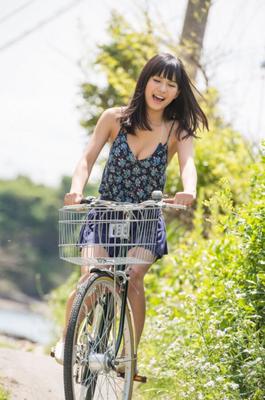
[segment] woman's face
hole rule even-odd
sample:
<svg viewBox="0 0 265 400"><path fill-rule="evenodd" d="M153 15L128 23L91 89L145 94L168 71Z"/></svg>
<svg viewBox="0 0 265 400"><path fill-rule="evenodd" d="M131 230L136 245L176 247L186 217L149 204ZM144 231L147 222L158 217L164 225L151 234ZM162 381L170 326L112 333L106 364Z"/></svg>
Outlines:
<svg viewBox="0 0 265 400"><path fill-rule="evenodd" d="M157 111L162 110L166 107L178 96L179 90L177 83L174 81L169 80L161 76L154 76L150 77L147 83L145 90L145 99L147 107L153 110Z"/></svg>

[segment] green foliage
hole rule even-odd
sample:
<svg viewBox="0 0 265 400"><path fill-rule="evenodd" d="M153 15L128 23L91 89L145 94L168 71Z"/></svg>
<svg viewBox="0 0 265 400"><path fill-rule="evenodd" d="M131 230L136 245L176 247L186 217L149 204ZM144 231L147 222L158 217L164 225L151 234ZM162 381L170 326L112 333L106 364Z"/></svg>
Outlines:
<svg viewBox="0 0 265 400"><path fill-rule="evenodd" d="M1 262L1 277L4 282L11 281L16 285L17 289L30 296L40 297L64 279L69 272L63 266L58 257L58 209L62 204L62 188L56 189L50 188L43 185L37 185L25 177L21 176L14 180L1 180L0 185L0 230L1 244L0 248ZM9 286L5 283L1 288L2 295L7 296L10 294L4 288Z"/></svg>
<svg viewBox="0 0 265 400"><path fill-rule="evenodd" d="M156 269L147 278L149 313L152 318L148 321L145 337L139 353L148 374L154 379L141 391L144 399L152 398L154 391L159 390L161 399L263 399L265 395L265 320L264 307L265 281L264 277L265 253L265 210L264 199L265 179L264 160L252 165L251 191L245 204L233 207L233 195L227 180L222 180L217 191L206 205L211 211L210 219L211 227L209 239L205 239L202 234L201 224L203 216L202 205L195 212L194 229L179 240L172 255L164 259Z"/></svg>
<svg viewBox="0 0 265 400"><path fill-rule="evenodd" d="M3 273L3 277L16 282L22 291L26 292L30 295L38 295L36 288L36 273L42 274L42 287L45 292L50 286L52 278L48 277L46 267L54 261L54 256L57 252L57 211L59 207L59 200L56 196L56 191L41 185L34 185L27 177L19 177L15 180L7 181L1 181L0 198L0 211L1 260L1 268ZM52 274L55 272L51 269Z"/></svg>
<svg viewBox="0 0 265 400"><path fill-rule="evenodd" d="M10 393L7 391L0 385L0 400L9 400L10 398Z"/></svg>
<svg viewBox="0 0 265 400"><path fill-rule="evenodd" d="M230 184L232 192L232 197L234 202L241 203L245 201L248 190L248 183L251 178L252 171L249 167L252 165L254 157L251 150L251 145L242 136L239 132L237 132L220 118L217 105L218 100L216 90L210 88L204 95L204 100L200 103L209 120L209 132L206 131L198 133L199 138L194 140L195 148L195 159L198 178L198 186L200 189L204 188L204 198L207 199L212 196L219 184L221 178L226 177ZM182 190L179 175L178 161L176 156L168 168L167 183L166 188L167 192L173 194L178 190Z"/></svg>
<svg viewBox="0 0 265 400"><path fill-rule="evenodd" d="M136 81L142 68L148 59L158 51L158 40L152 32L152 27L148 24L139 32L135 32L135 30L123 17L114 11L112 14L108 27L108 31L110 39L109 43L99 46L99 52L97 58L93 64L93 68L106 78L106 86L100 87L91 82L84 82L82 85L82 92L84 100L84 117L82 124L91 133L101 113L106 109L113 106L120 106L128 103L129 97L133 93Z"/></svg>
<svg viewBox="0 0 265 400"><path fill-rule="evenodd" d="M69 268L59 260L58 249L58 209L62 206L65 193L70 190L71 178L66 176L62 178L60 187L55 189L42 185L35 184L27 177L19 176L16 180L0 180L0 234L1 276L4 282L0 287L2 296L9 296L9 284L10 280L21 291L30 296L42 297L52 289L66 279L70 272ZM84 195L96 195L97 189L97 184L88 184Z"/></svg>

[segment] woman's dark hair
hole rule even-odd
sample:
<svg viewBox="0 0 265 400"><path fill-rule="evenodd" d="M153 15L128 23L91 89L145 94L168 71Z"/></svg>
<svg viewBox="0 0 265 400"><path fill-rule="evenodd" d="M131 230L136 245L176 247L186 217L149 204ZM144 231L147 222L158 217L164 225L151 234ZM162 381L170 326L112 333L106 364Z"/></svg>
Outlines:
<svg viewBox="0 0 265 400"><path fill-rule="evenodd" d="M187 133L183 138L190 136L196 137L196 131L199 127L199 123L202 123L203 127L209 129L207 118L198 103L192 90L192 87L201 95L200 93L192 83L187 74L181 60L168 53L164 53L153 56L145 65L138 79L133 96L129 104L124 110L120 119L120 126L128 133L135 134L135 129L152 130L147 118L145 98L145 90L148 80L153 76L161 76L169 80L176 81L180 92L176 98L165 108L163 118L165 120L177 120L179 124L177 131L178 138L180 138L181 133L184 129Z"/></svg>

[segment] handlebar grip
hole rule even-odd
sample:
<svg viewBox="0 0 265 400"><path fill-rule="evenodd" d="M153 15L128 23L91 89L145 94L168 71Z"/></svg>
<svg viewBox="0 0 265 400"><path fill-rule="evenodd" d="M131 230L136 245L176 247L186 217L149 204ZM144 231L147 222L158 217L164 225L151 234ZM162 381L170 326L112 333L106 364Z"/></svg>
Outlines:
<svg viewBox="0 0 265 400"><path fill-rule="evenodd" d="M163 197L163 195L162 191L156 190L152 192L151 195L152 200L157 201L161 201Z"/></svg>
<svg viewBox="0 0 265 400"><path fill-rule="evenodd" d="M187 210L189 207L185 205L179 204L174 204L163 202L163 208L168 208L183 210Z"/></svg>

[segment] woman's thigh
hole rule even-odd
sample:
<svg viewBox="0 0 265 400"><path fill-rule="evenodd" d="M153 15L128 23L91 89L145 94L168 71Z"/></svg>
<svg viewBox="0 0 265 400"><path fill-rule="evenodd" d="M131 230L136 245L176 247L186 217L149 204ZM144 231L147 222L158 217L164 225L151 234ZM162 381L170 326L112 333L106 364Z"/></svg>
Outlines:
<svg viewBox="0 0 265 400"><path fill-rule="evenodd" d="M154 262L156 258L152 252L147 249L141 248L136 246L129 250L127 256L131 258L135 258L135 263L128 265L126 270L131 278L134 280L143 280L145 275L148 271ZM109 257L107 250L101 245L90 245L82 248L81 252L81 256L87 260L100 257L105 258ZM90 275L89 269L92 267L92 262L91 265L83 265L81 268L81 274L80 283L86 280ZM100 265L97 267L105 269L111 267L107 265L101 266ZM141 262L137 263L137 259L141 260Z"/></svg>
<svg viewBox="0 0 265 400"><path fill-rule="evenodd" d="M81 257L85 259L90 264L86 265L82 265L81 268L81 276L86 275L86 276L90 274L89 269L93 266L93 259L101 258L105 258L109 257L107 252L103 245L89 245L84 247L83 247L81 251ZM103 268L109 268L109 266L105 265L104 266L100 265L96 267Z"/></svg>

